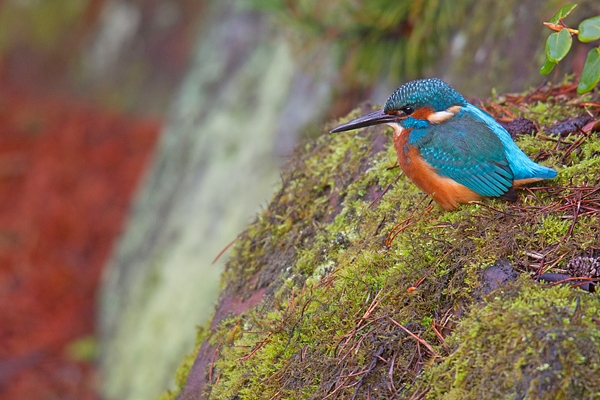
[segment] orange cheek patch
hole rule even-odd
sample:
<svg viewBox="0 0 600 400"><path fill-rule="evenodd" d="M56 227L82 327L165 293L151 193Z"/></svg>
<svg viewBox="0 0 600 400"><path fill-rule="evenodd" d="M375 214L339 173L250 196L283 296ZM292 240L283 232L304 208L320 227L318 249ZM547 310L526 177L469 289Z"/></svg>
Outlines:
<svg viewBox="0 0 600 400"><path fill-rule="evenodd" d="M433 114L434 112L432 108L428 107L422 107L416 110L411 115L411 116L417 119L423 120L427 120L429 116Z"/></svg>

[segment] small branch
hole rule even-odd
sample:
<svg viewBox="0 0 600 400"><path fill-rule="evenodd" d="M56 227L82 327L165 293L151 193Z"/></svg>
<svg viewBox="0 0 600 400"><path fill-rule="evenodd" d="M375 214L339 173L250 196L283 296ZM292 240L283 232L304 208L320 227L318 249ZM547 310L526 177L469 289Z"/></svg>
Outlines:
<svg viewBox="0 0 600 400"><path fill-rule="evenodd" d="M580 32L578 30L569 28L563 25L559 24L555 24L547 22L543 22L543 25L554 31L559 32L564 29L566 29L572 34L576 35Z"/></svg>

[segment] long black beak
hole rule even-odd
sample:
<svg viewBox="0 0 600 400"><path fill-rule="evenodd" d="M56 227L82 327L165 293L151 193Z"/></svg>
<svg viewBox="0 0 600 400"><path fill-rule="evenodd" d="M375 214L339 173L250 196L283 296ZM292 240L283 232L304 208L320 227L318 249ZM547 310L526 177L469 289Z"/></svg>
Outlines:
<svg viewBox="0 0 600 400"><path fill-rule="evenodd" d="M398 121L398 116L386 114L383 110L379 110L353 120L349 122L339 126L329 131L333 133L356 129L374 125Z"/></svg>

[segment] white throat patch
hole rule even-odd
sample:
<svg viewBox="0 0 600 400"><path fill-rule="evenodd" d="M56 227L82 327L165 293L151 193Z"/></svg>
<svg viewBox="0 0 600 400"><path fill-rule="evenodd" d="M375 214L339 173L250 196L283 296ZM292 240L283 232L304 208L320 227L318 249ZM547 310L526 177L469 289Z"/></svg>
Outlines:
<svg viewBox="0 0 600 400"><path fill-rule="evenodd" d="M396 122L388 122L390 123L386 123L386 124L394 129L394 137L399 137L402 133L404 129L402 126L401 126Z"/></svg>

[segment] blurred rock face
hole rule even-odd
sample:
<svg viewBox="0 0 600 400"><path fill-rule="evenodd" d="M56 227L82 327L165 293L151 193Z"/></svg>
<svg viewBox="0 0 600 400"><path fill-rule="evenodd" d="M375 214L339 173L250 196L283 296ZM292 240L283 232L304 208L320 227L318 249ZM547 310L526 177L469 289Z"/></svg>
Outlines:
<svg viewBox="0 0 600 400"><path fill-rule="evenodd" d="M182 356L193 348L197 326L207 320L219 290L220 265L211 262L238 234L269 197L278 180L278 166L296 141L297 132L326 108L332 78L322 71L319 78L306 74L292 58L289 45L277 37L268 21L255 12L238 9L233 2L218 2L210 11L205 28L200 36L192 65L175 101L168 126L164 132L152 168L135 204L127 230L120 241L106 275L101 297L102 367L105 380L105 392L108 398L146 399L155 397L167 387Z"/></svg>

